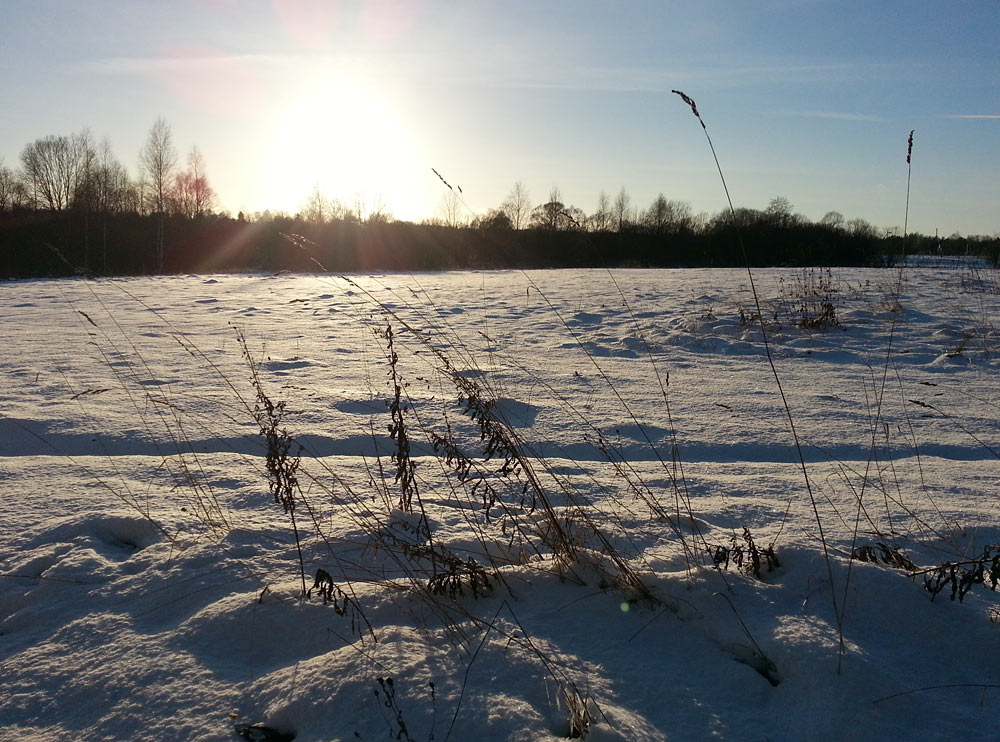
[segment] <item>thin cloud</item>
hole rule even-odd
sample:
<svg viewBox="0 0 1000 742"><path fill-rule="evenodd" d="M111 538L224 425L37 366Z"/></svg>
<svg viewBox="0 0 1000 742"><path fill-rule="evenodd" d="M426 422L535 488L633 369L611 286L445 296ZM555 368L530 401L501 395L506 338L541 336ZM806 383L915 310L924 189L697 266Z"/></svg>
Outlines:
<svg viewBox="0 0 1000 742"><path fill-rule="evenodd" d="M527 54L520 54L504 65L495 65L479 70L473 66L466 66L464 71L465 81L474 81L489 87L535 89L558 89L615 92L667 92L678 85L689 86L695 82L716 87L735 87L766 84L827 82L848 79L859 74L854 65L800 65L744 67L696 67L678 66L667 68L578 66L573 60L543 59ZM503 70L498 76L497 68Z"/></svg>
<svg viewBox="0 0 1000 742"><path fill-rule="evenodd" d="M969 120L970 119L1000 119L1000 114L953 114L949 115L945 115L944 118L949 119Z"/></svg>
<svg viewBox="0 0 1000 742"><path fill-rule="evenodd" d="M779 115L799 117L829 119L833 120L854 121L877 122L883 119L876 115L852 113L827 111L779 111Z"/></svg>
<svg viewBox="0 0 1000 742"><path fill-rule="evenodd" d="M154 73L201 68L207 65L226 65L265 61L271 58L257 55L207 54L203 55L150 57L113 57L96 60L84 65L87 70L96 73L129 75Z"/></svg>
<svg viewBox="0 0 1000 742"><path fill-rule="evenodd" d="M350 70L352 74L373 78L379 76L381 69L368 67L356 56L349 54L237 54L209 51L195 50L188 53L177 53L159 56L137 57L110 57L90 62L84 68L91 73L110 76L165 77L200 75L227 76L235 73L258 76L260 80L275 80L286 79L289 74L299 77L307 70L311 71L322 70L328 67L343 70ZM400 64L400 69L407 69L406 65Z"/></svg>

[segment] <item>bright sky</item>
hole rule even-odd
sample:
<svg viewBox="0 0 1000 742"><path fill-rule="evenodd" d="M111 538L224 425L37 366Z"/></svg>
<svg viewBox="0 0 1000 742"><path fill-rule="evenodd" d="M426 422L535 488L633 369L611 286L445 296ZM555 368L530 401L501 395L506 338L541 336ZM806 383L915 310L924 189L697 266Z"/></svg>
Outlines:
<svg viewBox="0 0 1000 742"><path fill-rule="evenodd" d="M659 193L714 214L726 202L702 129L671 88L693 96L710 130L736 205L763 208L773 196L786 196L797 211L816 221L831 209L884 226L902 225L906 201L906 136L915 128L909 226L924 233L995 234L1000 226L1000 1L850 0L664 1L406 0L0 0L0 158L15 168L24 144L49 134L68 134L89 126L98 139L107 135L119 159L135 174L139 150L157 116L168 120L180 157L197 144L224 209L299 211L316 185L329 197L385 204L397 218L416 219L438 215L444 189L430 168L462 187L468 204L479 213L499 204L518 179L541 204L555 184L566 202L592 213L602 188L613 198L622 186L643 209Z"/></svg>

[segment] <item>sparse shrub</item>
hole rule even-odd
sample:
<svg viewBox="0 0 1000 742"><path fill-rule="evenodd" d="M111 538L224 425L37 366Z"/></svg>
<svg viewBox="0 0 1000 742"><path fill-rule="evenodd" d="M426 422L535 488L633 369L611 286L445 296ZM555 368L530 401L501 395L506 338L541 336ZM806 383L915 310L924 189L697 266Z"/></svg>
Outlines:
<svg viewBox="0 0 1000 742"><path fill-rule="evenodd" d="M744 527L742 537L743 544L736 535L731 536L729 545L717 545L709 547L708 552L714 564L721 569L728 569L730 564L734 564L741 573L761 579L761 568L766 565L768 572L781 565L774 552L773 544L762 549L758 547L749 529Z"/></svg>
<svg viewBox="0 0 1000 742"><path fill-rule="evenodd" d="M755 312L747 310L742 304L738 304L737 307L739 318L740 327L746 329L752 326L756 322L760 322L760 315Z"/></svg>
<svg viewBox="0 0 1000 742"><path fill-rule="evenodd" d="M379 700L380 706L388 710L388 716L383 710L383 717L389 726L391 739L409 742L418 742L409 733L402 711L397 700L395 684L392 677L377 677L378 689L374 690L374 695Z"/></svg>
<svg viewBox="0 0 1000 742"><path fill-rule="evenodd" d="M924 589L930 593L932 600L947 588L950 588L950 600L957 598L962 602L966 594L976 585L988 586L994 592L1000 582L1000 545L985 546L982 556L976 559L944 563L918 573L923 575Z"/></svg>
<svg viewBox="0 0 1000 742"><path fill-rule="evenodd" d="M335 602L336 606L336 600L334 596L335 584L330 574L326 570L319 568L316 572L313 585L307 592L307 597L311 598L313 590L318 590L319 595L323 598L324 605L330 602Z"/></svg>
<svg viewBox="0 0 1000 742"><path fill-rule="evenodd" d="M256 394L256 401L252 413L261 434L266 439L266 467L269 489L276 503L281 505L284 511L290 518L298 554L302 592L302 597L307 595L304 563L299 532L295 517L296 502L295 497L299 489L297 473L301 462L299 450L292 454L294 442L290 434L282 425L285 409L285 401L273 402L264 390L259 375L259 365L250 352L243 334L238 332L237 337L244 358L250 370L252 385Z"/></svg>
<svg viewBox="0 0 1000 742"><path fill-rule="evenodd" d="M431 577L428 583L428 590L434 595L447 595L452 599L464 594L462 583L466 583L475 597L488 594L493 588L488 574L483 566L470 557L464 561L454 558L447 561L448 572L440 572Z"/></svg>
<svg viewBox="0 0 1000 742"><path fill-rule="evenodd" d="M839 290L834 280L830 269L806 268L794 274L791 280L779 279L781 300L783 304L794 306L795 326L805 330L821 329L839 325L836 307L836 300Z"/></svg>
<svg viewBox="0 0 1000 742"><path fill-rule="evenodd" d="M569 716L569 728L566 736L570 739L587 739L594 720L589 708L587 701L579 692L575 685L571 684L571 686L561 685L562 694Z"/></svg>
<svg viewBox="0 0 1000 742"><path fill-rule="evenodd" d="M407 407L402 401L403 383L397 371L398 355L394 346L394 333L391 324L387 324L385 330L376 330L376 335L385 340L387 361L389 366L388 377L393 396L389 406L391 421L388 431L397 446L391 458L396 467L395 480L400 492L398 507L405 513L413 512L413 498L417 493L417 481L415 475L415 465L410 456L410 444L404 417Z"/></svg>
<svg viewBox="0 0 1000 742"><path fill-rule="evenodd" d="M897 547L892 547L883 542L877 542L873 545L861 545L854 548L852 552L853 558L859 561L886 565L894 568L913 572L919 568L907 557L901 553Z"/></svg>
<svg viewBox="0 0 1000 742"><path fill-rule="evenodd" d="M313 585L306 594L306 598L311 598L313 590L317 590L322 599L324 605L332 604L334 611L341 616L349 615L351 619L351 632L364 641L365 635L374 637L374 629L368 621L356 600L343 591L340 586L336 585L331 574L322 568L318 568L316 572Z"/></svg>

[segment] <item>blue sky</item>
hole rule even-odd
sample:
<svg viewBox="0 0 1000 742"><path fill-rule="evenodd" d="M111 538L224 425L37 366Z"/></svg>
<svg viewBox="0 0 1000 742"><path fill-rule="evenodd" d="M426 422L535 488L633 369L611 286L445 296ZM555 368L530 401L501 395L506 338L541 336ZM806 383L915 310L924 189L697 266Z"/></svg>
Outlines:
<svg viewBox="0 0 1000 742"><path fill-rule="evenodd" d="M696 212L718 212L726 203L704 136L689 110L670 90L677 87L695 98L713 139L737 205L761 208L779 194L813 221L832 209L883 226L902 226L905 203L907 134L915 129L909 226L924 233L995 234L1000 228L1000 4L994 0L936 2L787 0L668 2L491 2L264 0L0 0L0 158L14 168L24 144L43 136L91 129L96 138L108 137L118 157L135 175L139 148L158 115L168 120L180 157L197 144L223 207L229 210L299 209L315 186L350 205L383 203L399 218L434 217L444 193L431 167L462 187L468 203L477 213L499 204L516 181L522 180L538 204L558 185L564 201L591 213L603 188L612 198L623 186L641 208L659 194L690 202Z"/></svg>

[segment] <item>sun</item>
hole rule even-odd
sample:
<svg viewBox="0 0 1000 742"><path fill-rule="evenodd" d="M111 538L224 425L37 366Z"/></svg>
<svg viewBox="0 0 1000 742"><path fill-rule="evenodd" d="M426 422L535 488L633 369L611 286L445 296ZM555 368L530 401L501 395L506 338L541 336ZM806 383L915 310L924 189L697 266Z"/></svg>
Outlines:
<svg viewBox="0 0 1000 742"><path fill-rule="evenodd" d="M286 105L276 113L269 138L270 149L260 190L267 194L265 200L293 213L301 209L314 189L352 209L359 208L363 215L379 209L404 218L412 218L420 203L419 191L425 186L419 177L420 169L411 130L387 95L362 77L327 71L305 75L293 88Z"/></svg>

